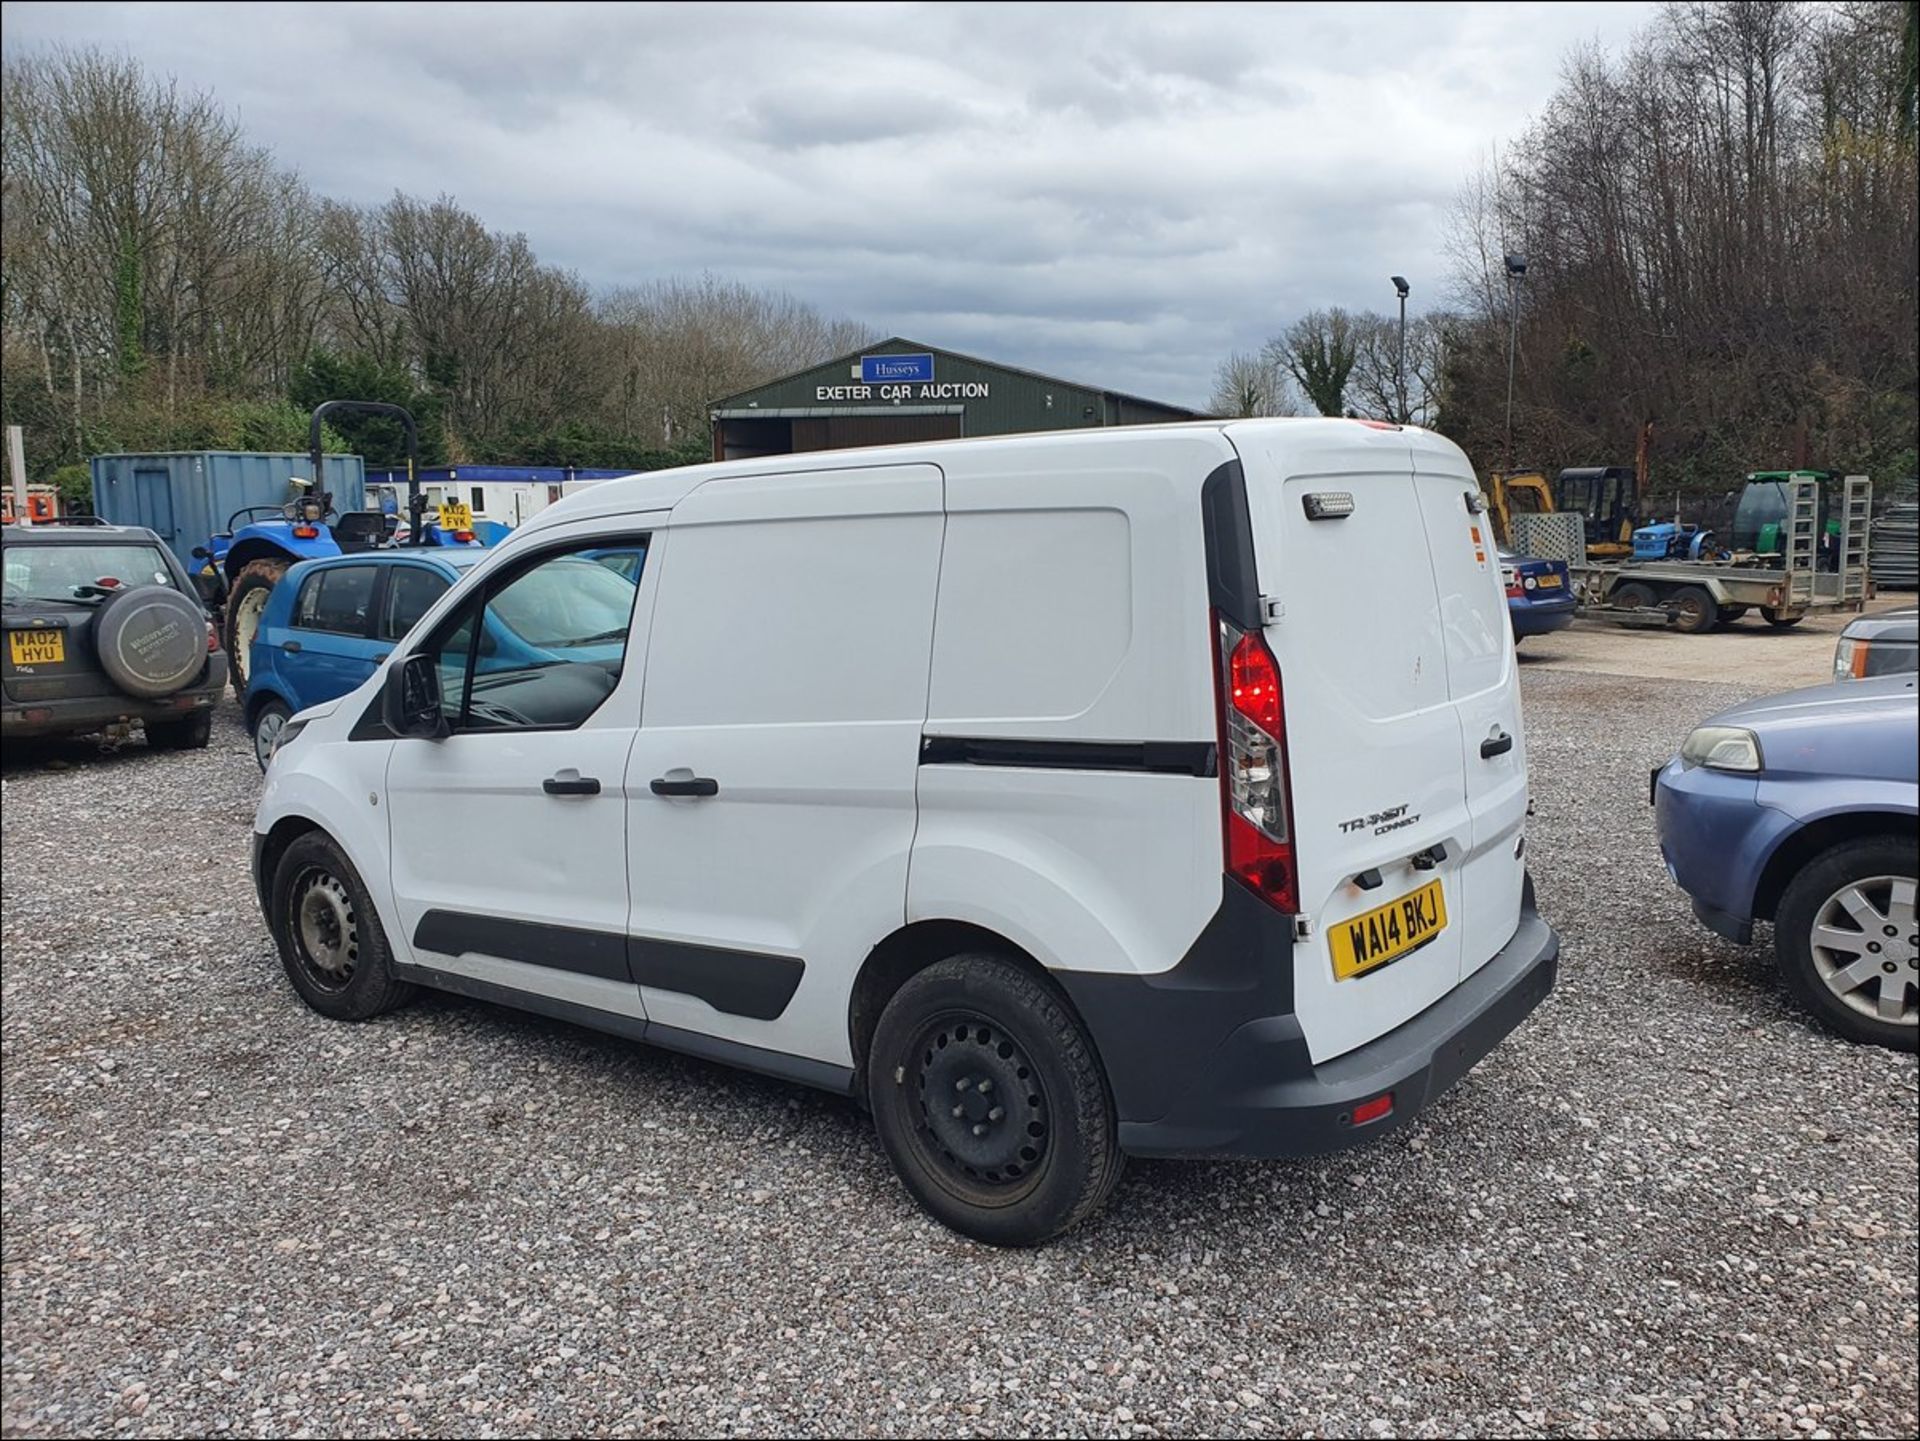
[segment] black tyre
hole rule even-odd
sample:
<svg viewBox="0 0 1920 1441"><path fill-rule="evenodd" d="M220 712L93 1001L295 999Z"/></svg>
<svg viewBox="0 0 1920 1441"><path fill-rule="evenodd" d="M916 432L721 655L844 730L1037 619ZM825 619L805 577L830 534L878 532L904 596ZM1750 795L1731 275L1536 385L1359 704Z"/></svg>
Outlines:
<svg viewBox="0 0 1920 1441"><path fill-rule="evenodd" d="M290 983L311 1008L334 1020L364 1021L397 1008L411 998L414 987L393 977L391 952L374 905L358 873L331 837L313 830L291 843L275 868L269 895L270 926Z"/></svg>
<svg viewBox="0 0 1920 1441"><path fill-rule="evenodd" d="M868 1056L868 1096L882 1145L906 1188L930 1215L958 1232L995 1245L1032 1246L1058 1235L1090 1216L1110 1195L1123 1168L1111 1095L1093 1046L1064 999L1053 987L1003 958L984 954L951 956L907 980L882 1012Z"/></svg>
<svg viewBox="0 0 1920 1441"><path fill-rule="evenodd" d="M1798 624L1805 617L1805 612L1787 612L1771 607L1761 607L1761 613L1767 624L1776 628L1785 629Z"/></svg>
<svg viewBox="0 0 1920 1441"><path fill-rule="evenodd" d="M1713 629L1719 618L1718 603L1709 591L1699 586L1683 586L1670 597L1674 628L1685 634L1699 634Z"/></svg>
<svg viewBox="0 0 1920 1441"><path fill-rule="evenodd" d="M244 698L247 688L251 647L269 594L289 568L289 562L278 559L261 559L248 563L234 577L224 607L222 643L228 657L231 680L235 695Z"/></svg>
<svg viewBox="0 0 1920 1441"><path fill-rule="evenodd" d="M1649 586L1636 582L1630 582L1616 588L1609 597L1609 603L1614 607L1626 609L1640 609L1654 606L1658 603L1654 592Z"/></svg>
<svg viewBox="0 0 1920 1441"><path fill-rule="evenodd" d="M210 710L201 710L180 720L161 722L148 721L143 725L150 748L162 750L204 749L209 745L212 715Z"/></svg>
<svg viewBox="0 0 1920 1441"><path fill-rule="evenodd" d="M1920 929L1915 912L1916 873L1920 871L1920 853L1913 842L1888 836L1850 841L1829 849L1809 862L1786 888L1775 913L1775 947L1785 979L1798 1000L1831 1029L1852 1040L1913 1052L1920 1033Z"/></svg>
<svg viewBox="0 0 1920 1441"><path fill-rule="evenodd" d="M1750 607L1743 604L1729 604L1720 606L1719 613L1719 621L1723 626L1738 620L1747 613Z"/></svg>
<svg viewBox="0 0 1920 1441"><path fill-rule="evenodd" d="M287 705L277 699L266 701L259 706L251 721L250 730L257 762L264 774L271 756L274 742L292 713Z"/></svg>

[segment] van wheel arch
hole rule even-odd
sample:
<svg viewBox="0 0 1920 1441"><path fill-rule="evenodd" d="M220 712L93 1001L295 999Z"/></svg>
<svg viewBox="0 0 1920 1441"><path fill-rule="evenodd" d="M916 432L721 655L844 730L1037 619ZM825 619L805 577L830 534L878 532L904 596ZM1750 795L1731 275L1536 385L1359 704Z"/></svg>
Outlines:
<svg viewBox="0 0 1920 1441"><path fill-rule="evenodd" d="M265 881L270 881L288 847L303 835L316 831L325 833L325 828L311 818L296 815L282 818L270 829L262 851L260 874Z"/></svg>
<svg viewBox="0 0 1920 1441"><path fill-rule="evenodd" d="M848 1014L849 1039L856 1079L853 1095L865 1106L867 1060L878 1021L890 1000L911 977L945 959L964 953L987 953L1011 963L1048 986L1085 1029L1084 1020L1047 968L1020 945L985 927L954 920L924 920L900 928L876 945L862 964L851 991Z"/></svg>

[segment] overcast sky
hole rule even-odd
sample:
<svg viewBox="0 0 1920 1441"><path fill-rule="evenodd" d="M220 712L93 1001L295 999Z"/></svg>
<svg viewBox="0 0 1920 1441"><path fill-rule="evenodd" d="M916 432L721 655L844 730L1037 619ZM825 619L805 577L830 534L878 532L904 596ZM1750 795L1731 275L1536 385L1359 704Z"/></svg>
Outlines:
<svg viewBox="0 0 1920 1441"><path fill-rule="evenodd" d="M104 45L214 94L322 194L375 203L395 191L452 195L495 227L526 232L540 257L608 286L712 269L922 341L1173 402L1202 403L1222 355L1256 346L1300 311L1329 304L1390 309L1392 272L1410 277L1416 310L1443 298L1442 220L1461 178L1492 145L1516 137L1551 89L1567 47L1590 39L1615 48L1652 16L1652 4L929 5L866 2L828 5L457 5L4 4L6 53L54 43Z"/></svg>

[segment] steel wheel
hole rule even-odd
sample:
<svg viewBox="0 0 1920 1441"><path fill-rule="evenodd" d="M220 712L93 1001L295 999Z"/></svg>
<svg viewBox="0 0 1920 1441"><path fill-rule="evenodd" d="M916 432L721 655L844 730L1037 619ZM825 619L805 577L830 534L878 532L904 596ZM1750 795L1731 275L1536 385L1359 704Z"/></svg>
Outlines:
<svg viewBox="0 0 1920 1441"><path fill-rule="evenodd" d="M343 880L320 869L310 869L298 875L291 890L291 937L302 971L311 984L324 991L342 991L350 984L360 955L360 937L353 899Z"/></svg>
<svg viewBox="0 0 1920 1441"><path fill-rule="evenodd" d="M1876 875L1850 882L1833 892L1816 912L1809 939L1815 971L1828 990L1851 1010L1882 1023L1912 1027L1920 1024L1920 1008L1912 999L1920 988L1920 927L1916 926L1916 881L1908 876Z"/></svg>
<svg viewBox="0 0 1920 1441"><path fill-rule="evenodd" d="M1018 1200L1038 1184L1049 1135L1049 1108L1044 1085L1029 1057L1011 1035L978 1013L956 1012L939 1016L923 1028L915 1048L920 1060L917 1086L920 1116L914 1139L929 1165L955 1193L975 1204L998 1205Z"/></svg>

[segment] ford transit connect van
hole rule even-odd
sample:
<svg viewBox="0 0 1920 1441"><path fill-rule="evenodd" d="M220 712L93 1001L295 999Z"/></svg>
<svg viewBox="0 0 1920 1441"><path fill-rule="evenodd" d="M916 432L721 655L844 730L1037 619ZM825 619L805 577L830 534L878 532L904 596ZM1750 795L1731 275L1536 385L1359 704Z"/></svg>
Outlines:
<svg viewBox="0 0 1920 1441"><path fill-rule="evenodd" d="M1330 418L1140 427L772 457L611 480L542 511L442 597L359 690L293 717L279 734L256 824L254 866L262 906L295 991L323 1015L360 1021L395 1007L422 984L513 1005L859 1098L911 1195L948 1226L996 1243L1033 1244L1076 1224L1108 1198L1126 1156L1286 1156L1351 1145L1399 1127L1515 1028L1554 983L1558 940L1536 913L1525 867L1526 753L1499 563L1470 464L1451 442L1419 430ZM612 547L639 554L629 596L610 607L603 568L578 561ZM540 657L505 666L487 641L504 614Z"/></svg>

